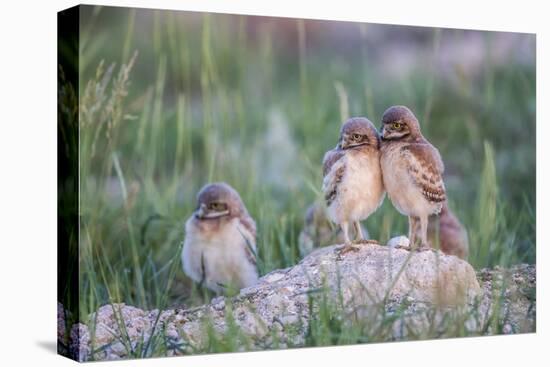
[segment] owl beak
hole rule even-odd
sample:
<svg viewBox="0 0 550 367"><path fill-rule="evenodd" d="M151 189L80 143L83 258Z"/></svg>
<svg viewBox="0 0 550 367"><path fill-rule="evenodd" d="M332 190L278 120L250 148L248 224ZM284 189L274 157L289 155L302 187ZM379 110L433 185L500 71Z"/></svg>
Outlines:
<svg viewBox="0 0 550 367"><path fill-rule="evenodd" d="M205 214L204 218L210 219L222 217L228 215L229 215L229 210L225 210L223 211L219 211L209 212L206 214Z"/></svg>
<svg viewBox="0 0 550 367"><path fill-rule="evenodd" d="M386 136L386 130L385 125L382 125L380 129L380 136L383 140Z"/></svg>
<svg viewBox="0 0 550 367"><path fill-rule="evenodd" d="M196 216L198 219L202 219L206 217L207 213L206 206L205 204L201 204L197 210L196 212Z"/></svg>

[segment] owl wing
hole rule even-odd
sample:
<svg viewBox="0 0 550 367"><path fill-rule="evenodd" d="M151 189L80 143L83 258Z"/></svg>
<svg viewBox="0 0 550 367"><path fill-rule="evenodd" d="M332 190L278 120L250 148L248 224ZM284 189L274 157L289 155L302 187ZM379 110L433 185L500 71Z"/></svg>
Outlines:
<svg viewBox="0 0 550 367"><path fill-rule="evenodd" d="M256 225L253 219L248 215L244 215L239 218L240 223L244 230L240 232L246 242L245 251L245 255L248 261L256 267L257 262L256 257Z"/></svg>
<svg viewBox="0 0 550 367"><path fill-rule="evenodd" d="M344 156L344 152L341 150L337 148L335 148L325 153L323 160L323 177L325 177L330 171L332 167L338 160Z"/></svg>
<svg viewBox="0 0 550 367"><path fill-rule="evenodd" d="M409 176L412 180L422 191L423 196L430 202L438 203L446 200L446 193L442 175L444 171L444 166L438 151L428 143L423 144L413 144L403 147L401 151Z"/></svg>
<svg viewBox="0 0 550 367"><path fill-rule="evenodd" d="M323 161L323 187L322 189L327 206L330 206L336 197L337 189L338 185L341 181L345 171L345 166L343 161L344 153L341 149L333 149L325 154Z"/></svg>

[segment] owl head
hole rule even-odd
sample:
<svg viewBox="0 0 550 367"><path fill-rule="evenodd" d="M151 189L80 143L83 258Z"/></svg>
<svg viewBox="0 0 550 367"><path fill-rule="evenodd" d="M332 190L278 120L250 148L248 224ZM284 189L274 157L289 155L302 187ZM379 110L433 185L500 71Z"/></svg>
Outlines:
<svg viewBox="0 0 550 367"><path fill-rule="evenodd" d="M206 184L199 192L197 196L197 207L194 213L196 219L202 220L206 220L225 217L236 217L247 212L238 192L225 182Z"/></svg>
<svg viewBox="0 0 550 367"><path fill-rule="evenodd" d="M363 117L352 117L343 124L340 131L340 136L338 146L342 149L351 149L363 146L371 146L378 149L379 143L379 136L378 132L370 120Z"/></svg>
<svg viewBox="0 0 550 367"><path fill-rule="evenodd" d="M382 118L382 124L380 134L382 140L413 140L421 136L419 123L417 119L410 109L404 106L392 106L385 111Z"/></svg>

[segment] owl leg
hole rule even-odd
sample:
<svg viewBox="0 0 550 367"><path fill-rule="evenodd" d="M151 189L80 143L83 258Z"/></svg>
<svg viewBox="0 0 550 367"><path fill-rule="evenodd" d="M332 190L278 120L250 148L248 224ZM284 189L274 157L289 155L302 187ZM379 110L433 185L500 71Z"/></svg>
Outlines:
<svg viewBox="0 0 550 367"><path fill-rule="evenodd" d="M429 245L435 249L443 251L442 248L441 236L440 229L441 229L440 224L440 219L439 215L438 215L433 218L435 228L433 232L435 232L428 238L430 242L430 244Z"/></svg>
<svg viewBox="0 0 550 367"><path fill-rule="evenodd" d="M417 223L416 217L410 216L408 217L409 221L409 232L408 236L411 248L413 248L415 246L417 227L416 223Z"/></svg>
<svg viewBox="0 0 550 367"><path fill-rule="evenodd" d="M345 245L351 245L351 241L349 235L349 223L347 222L342 222L341 225L342 230L344 239Z"/></svg>
<svg viewBox="0 0 550 367"><path fill-rule="evenodd" d="M353 223L355 228L356 234L358 240L363 240L365 238L363 233L361 227L360 223L357 221Z"/></svg>
<svg viewBox="0 0 550 367"><path fill-rule="evenodd" d="M428 217L428 216L423 215L425 216L420 216L420 226L421 240L420 244L418 247L418 251L426 250L430 249L427 238Z"/></svg>
<svg viewBox="0 0 550 367"><path fill-rule="evenodd" d="M357 248L353 246L351 239L350 241L349 232L349 222L342 222L341 225L342 230L344 238L344 242L345 242L343 246L337 249L337 254L342 255L348 252L353 251L357 251L358 249Z"/></svg>
<svg viewBox="0 0 550 367"><path fill-rule="evenodd" d="M357 222L354 222L354 227L358 238L356 242L358 243L365 244L379 244L379 242L375 240L366 239L362 230L361 225L359 221L355 221Z"/></svg>

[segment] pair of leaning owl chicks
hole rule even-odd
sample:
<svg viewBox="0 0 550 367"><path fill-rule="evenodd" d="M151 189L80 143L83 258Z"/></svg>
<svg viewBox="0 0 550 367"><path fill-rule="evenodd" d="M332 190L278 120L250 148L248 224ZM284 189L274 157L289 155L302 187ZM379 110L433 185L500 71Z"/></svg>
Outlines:
<svg viewBox="0 0 550 367"><path fill-rule="evenodd" d="M418 121L412 112L404 106L393 106L383 114L381 134L367 118L351 118L342 126L337 147L326 153L323 162L323 188L326 204L326 214L332 222L341 226L344 243L344 251L351 248L350 225L359 241L365 241L365 231L359 222L368 218L382 203L386 192L399 212L409 217L409 241L414 246L418 232L420 239L420 248L428 248L428 217L442 213L440 229L447 223L452 228L457 228L457 221L447 209L444 183L442 178L443 166L439 153L421 134ZM256 226L239 195L233 188L223 182L203 186L197 197L197 208L186 224L186 234L182 256L183 268L186 274L195 281L218 293L222 293L229 288L238 289L252 285L259 279L256 264ZM444 246L441 241L442 250L449 253Z"/></svg>
<svg viewBox="0 0 550 367"><path fill-rule="evenodd" d="M435 244L437 234L443 234L439 241L442 251L464 258L467 254L467 242L463 228L448 208L443 177L444 166L438 150L425 139L420 130L419 122L413 113L405 106L392 106L383 114L380 134L368 119L360 117L352 118L345 122L341 129L338 145L332 150L326 153L323 162L323 191L326 204L326 216L334 223L340 225L345 245L343 251L353 250L352 243L371 242L365 238L360 222L367 219L382 203L386 192L397 210L409 218L409 231L408 238L411 246L420 249L430 249L430 244ZM349 234L351 225L357 238L353 242Z"/></svg>

